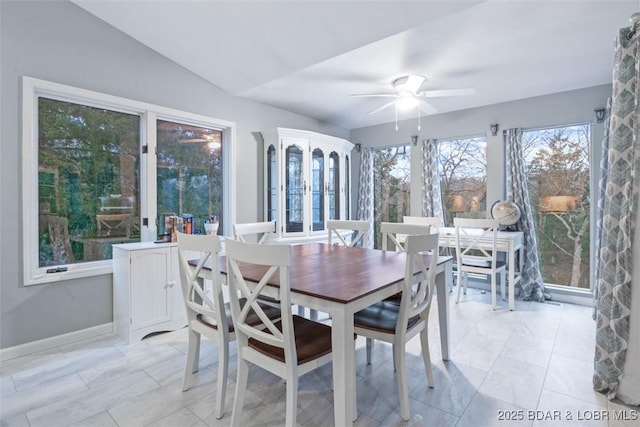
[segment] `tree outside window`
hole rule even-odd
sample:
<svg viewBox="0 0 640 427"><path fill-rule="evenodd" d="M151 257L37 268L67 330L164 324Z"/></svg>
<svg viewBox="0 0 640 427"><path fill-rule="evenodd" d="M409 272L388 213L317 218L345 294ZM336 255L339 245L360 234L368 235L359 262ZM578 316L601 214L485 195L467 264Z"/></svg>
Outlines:
<svg viewBox="0 0 640 427"><path fill-rule="evenodd" d="M39 212L38 229L39 267L74 264L81 262L111 259L111 244L139 240L139 164L138 155L140 136L140 116L42 97L38 101L38 203Z"/></svg>
<svg viewBox="0 0 640 427"><path fill-rule="evenodd" d="M373 159L374 169L374 248L381 248L380 222L402 222L405 215L410 215L410 146L400 146L375 150Z"/></svg>
<svg viewBox="0 0 640 427"><path fill-rule="evenodd" d="M477 138L455 139L438 141L438 152L440 185L443 204L445 226L453 226L453 218L457 217L476 218L486 218L486 183L487 177L486 140L483 136Z"/></svg>
<svg viewBox="0 0 640 427"><path fill-rule="evenodd" d="M528 179L532 205L536 221L536 230L540 254L542 275L546 283L585 288L589 288L590 242L590 158L589 153L591 129L591 124L579 125L527 131L523 132L523 144L525 159L528 166Z"/></svg>

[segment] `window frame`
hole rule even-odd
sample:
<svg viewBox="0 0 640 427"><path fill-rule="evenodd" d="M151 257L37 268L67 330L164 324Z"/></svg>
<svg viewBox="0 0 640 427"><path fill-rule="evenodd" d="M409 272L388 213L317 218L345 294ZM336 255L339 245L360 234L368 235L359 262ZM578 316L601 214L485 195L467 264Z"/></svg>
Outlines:
<svg viewBox="0 0 640 427"><path fill-rule="evenodd" d="M112 260L82 262L64 265L65 270L48 274L46 270L56 266L39 267L39 257L38 234L38 174L39 152L38 127L38 99L42 97L140 116L140 184L139 188L140 206L140 218L148 218L148 225L141 224L140 241L152 241L157 238L156 169L156 155L143 155L142 146L147 145L147 154L155 153L157 144L156 125L158 119L219 129L223 131L223 214L225 219L222 225L224 234L230 230L230 226L235 220L236 183L233 178L236 152L236 123L232 122L134 100L29 77L22 76L22 198L23 286L27 286L109 274L113 273Z"/></svg>

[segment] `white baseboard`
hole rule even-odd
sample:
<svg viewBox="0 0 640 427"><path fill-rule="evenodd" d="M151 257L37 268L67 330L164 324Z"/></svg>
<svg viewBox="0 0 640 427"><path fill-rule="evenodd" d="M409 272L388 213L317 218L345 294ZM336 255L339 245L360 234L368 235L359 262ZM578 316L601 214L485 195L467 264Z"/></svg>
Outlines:
<svg viewBox="0 0 640 427"><path fill-rule="evenodd" d="M73 343L101 335L113 333L113 322L104 324L72 332L51 337L11 347L0 349L0 361L2 361L30 354Z"/></svg>

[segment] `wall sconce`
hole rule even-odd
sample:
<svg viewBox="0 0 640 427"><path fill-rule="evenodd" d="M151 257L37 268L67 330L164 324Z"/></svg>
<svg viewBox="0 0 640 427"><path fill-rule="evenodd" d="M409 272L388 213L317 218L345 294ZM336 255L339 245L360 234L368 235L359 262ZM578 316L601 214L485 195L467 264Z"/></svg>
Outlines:
<svg viewBox="0 0 640 427"><path fill-rule="evenodd" d="M496 124L492 124L491 123L490 128L492 135L492 136L496 136L498 132L499 126L497 123Z"/></svg>
<svg viewBox="0 0 640 427"><path fill-rule="evenodd" d="M361 152L361 145L360 143L356 143L355 146L355 148L357 152Z"/></svg>
<svg viewBox="0 0 640 427"><path fill-rule="evenodd" d="M412 136L411 137L411 141L413 146L416 146L418 141L418 135L414 135Z"/></svg>
<svg viewBox="0 0 640 427"><path fill-rule="evenodd" d="M596 115L597 122L600 123L604 121L605 113L606 110L603 108L598 108L600 109L595 109L594 111Z"/></svg>

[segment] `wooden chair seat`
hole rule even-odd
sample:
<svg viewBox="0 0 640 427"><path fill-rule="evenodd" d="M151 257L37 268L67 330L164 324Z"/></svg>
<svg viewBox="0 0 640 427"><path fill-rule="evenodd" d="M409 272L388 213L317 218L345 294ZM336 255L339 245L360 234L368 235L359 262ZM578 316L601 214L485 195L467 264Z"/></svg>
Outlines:
<svg viewBox="0 0 640 427"><path fill-rule="evenodd" d="M293 325L295 333L295 342L297 358L297 364L300 365L312 361L325 355L331 353L331 327L294 315L293 318ZM272 346L263 342L250 338L248 345L263 354L273 358L283 363L285 362L284 350L279 347ZM278 330L282 331L282 322L279 321L274 324Z"/></svg>
<svg viewBox="0 0 640 427"><path fill-rule="evenodd" d="M360 328L364 328L376 331L391 333L395 332L396 327L400 313L400 298L396 301L381 301L370 306L358 312L354 316L354 326ZM419 314L408 319L407 329L412 328L420 319Z"/></svg>

